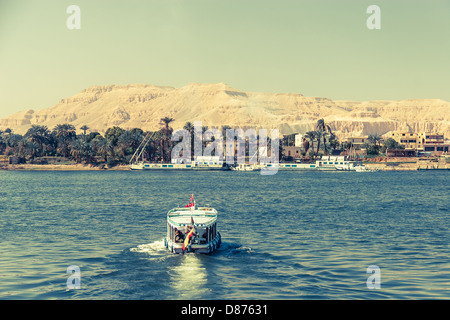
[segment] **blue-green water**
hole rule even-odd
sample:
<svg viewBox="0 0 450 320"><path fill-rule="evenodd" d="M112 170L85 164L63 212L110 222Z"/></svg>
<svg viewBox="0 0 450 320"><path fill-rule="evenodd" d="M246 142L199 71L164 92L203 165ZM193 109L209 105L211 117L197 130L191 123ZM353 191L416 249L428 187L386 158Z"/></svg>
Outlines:
<svg viewBox="0 0 450 320"><path fill-rule="evenodd" d="M425 299L450 299L450 237L449 233L450 175L446 172L281 172L272 176L263 176L256 172L144 172L139 171L93 172L52 172L0 171L0 299ZM220 213L218 228L222 235L222 247L211 255L173 255L165 250L162 240L166 230L165 214L173 207L187 204L191 193L195 194L197 204L214 206ZM376 264L381 270L381 289L368 289L366 268ZM71 265L79 266L81 273L81 289L68 289L66 268Z"/></svg>

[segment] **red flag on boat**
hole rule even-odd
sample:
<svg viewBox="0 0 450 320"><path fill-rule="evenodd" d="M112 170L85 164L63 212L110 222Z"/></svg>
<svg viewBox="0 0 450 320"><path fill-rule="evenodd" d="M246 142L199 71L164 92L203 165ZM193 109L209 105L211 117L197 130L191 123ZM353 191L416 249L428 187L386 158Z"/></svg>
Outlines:
<svg viewBox="0 0 450 320"><path fill-rule="evenodd" d="M195 207L195 201L194 196L192 193L189 201L189 204L184 207Z"/></svg>

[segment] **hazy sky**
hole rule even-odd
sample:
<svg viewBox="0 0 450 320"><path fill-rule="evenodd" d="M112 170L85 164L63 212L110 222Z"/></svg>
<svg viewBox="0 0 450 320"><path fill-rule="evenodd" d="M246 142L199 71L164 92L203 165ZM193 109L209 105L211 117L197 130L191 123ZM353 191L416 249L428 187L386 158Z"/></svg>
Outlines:
<svg viewBox="0 0 450 320"><path fill-rule="evenodd" d="M224 82L240 90L268 92L292 92L335 99L369 100L383 99L438 98L450 101L450 0L444 0L243 0L0 0L0 118L24 109L38 109L55 105L62 98L74 95L86 87L97 85L139 83L180 87L193 82L208 83ZM81 30L68 30L66 8L73 3L81 8ZM381 30L369 30L365 24L370 15L365 12L372 3L381 7Z"/></svg>

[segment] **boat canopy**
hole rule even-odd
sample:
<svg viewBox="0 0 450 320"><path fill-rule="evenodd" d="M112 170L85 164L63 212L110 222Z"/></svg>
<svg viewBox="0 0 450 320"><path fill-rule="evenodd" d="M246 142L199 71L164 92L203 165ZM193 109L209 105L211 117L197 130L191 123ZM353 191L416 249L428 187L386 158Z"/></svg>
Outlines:
<svg viewBox="0 0 450 320"><path fill-rule="evenodd" d="M193 225L192 221L194 221L194 225L197 227L206 227L215 224L217 219L217 212L214 208L206 207L200 207L193 210L190 208L176 208L169 211L167 215L167 222L175 227L180 227L191 226Z"/></svg>

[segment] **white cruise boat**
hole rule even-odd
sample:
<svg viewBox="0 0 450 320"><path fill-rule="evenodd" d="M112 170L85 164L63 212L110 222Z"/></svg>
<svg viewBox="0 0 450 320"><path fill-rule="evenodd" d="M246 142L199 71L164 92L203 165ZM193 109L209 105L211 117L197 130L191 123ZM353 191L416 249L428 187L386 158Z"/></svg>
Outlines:
<svg viewBox="0 0 450 320"><path fill-rule="evenodd" d="M366 172L371 172L378 171L377 169L373 169L369 168L361 163L352 163L348 164L339 166L336 166L337 170L343 171L347 171Z"/></svg>
<svg viewBox="0 0 450 320"><path fill-rule="evenodd" d="M359 165L360 161L355 161L347 159L347 157L343 156L323 156L321 160L316 160L315 163L287 163L271 164L267 164L267 167L275 167L279 170L297 170L312 171L316 170L323 171L349 170L354 170L353 167Z"/></svg>
<svg viewBox="0 0 450 320"><path fill-rule="evenodd" d="M356 172L374 172L379 171L379 170L367 167L368 166L363 165L359 165L354 167Z"/></svg>
<svg viewBox="0 0 450 320"><path fill-rule="evenodd" d="M140 144L131 158L129 164L129 168L132 170L230 170L229 166L224 163L218 156L203 156L197 157L195 161L189 161L188 163L180 162L175 159L173 159L171 163L151 163L144 161L144 152L145 148L150 141L152 137L156 132L151 133L153 134L148 133Z"/></svg>
<svg viewBox="0 0 450 320"><path fill-rule="evenodd" d="M255 165L247 164L239 164L231 168L231 170L236 171L255 171L259 168Z"/></svg>
<svg viewBox="0 0 450 320"><path fill-rule="evenodd" d="M215 162L209 163L202 163L192 161L194 162L188 163L153 163L143 162L131 163L129 166L131 170L229 170L229 167L220 163Z"/></svg>
<svg viewBox="0 0 450 320"><path fill-rule="evenodd" d="M218 213L215 208L207 207L196 207L193 194L189 203L185 208L174 208L167 213L167 234L164 240L165 247L173 253L182 253L189 252L209 254L218 248L221 243L221 236L217 229L217 219Z"/></svg>

